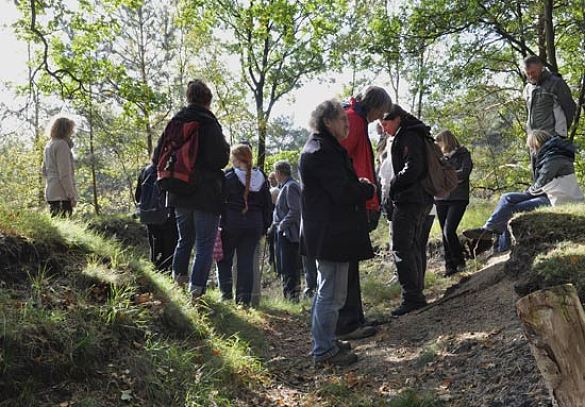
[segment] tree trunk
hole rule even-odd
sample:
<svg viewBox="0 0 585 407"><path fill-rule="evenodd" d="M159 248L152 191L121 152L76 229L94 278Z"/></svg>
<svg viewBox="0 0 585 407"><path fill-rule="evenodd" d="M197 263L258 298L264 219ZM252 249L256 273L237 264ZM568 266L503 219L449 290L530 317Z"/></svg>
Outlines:
<svg viewBox="0 0 585 407"><path fill-rule="evenodd" d="M96 215L100 216L100 210L98 198L97 184L96 167L95 155L94 146L94 131L93 112L93 108L91 100L91 89L90 91L90 96L89 115L88 119L89 125L89 143L91 159L90 161L91 165L92 186L93 192L93 200L94 208Z"/></svg>
<svg viewBox="0 0 585 407"><path fill-rule="evenodd" d="M538 366L545 380L551 396L558 407L585 407L585 314L573 285L568 284L538 291L520 299L516 304L518 315L524 326L524 331Z"/></svg>
<svg viewBox="0 0 585 407"><path fill-rule="evenodd" d="M537 25L536 25L538 40L538 50L539 56L542 60L546 62L547 60L546 36L545 33L545 21L544 10L540 10L537 20Z"/></svg>
<svg viewBox="0 0 585 407"><path fill-rule="evenodd" d="M544 30L549 67L552 72L558 73L558 67L556 58L555 35L553 20L553 0L544 0Z"/></svg>
<svg viewBox="0 0 585 407"><path fill-rule="evenodd" d="M571 127L570 137L569 138L571 142L573 142L578 128L582 110L584 109L585 103L585 72L584 70L581 81L581 85L578 99L576 112Z"/></svg>

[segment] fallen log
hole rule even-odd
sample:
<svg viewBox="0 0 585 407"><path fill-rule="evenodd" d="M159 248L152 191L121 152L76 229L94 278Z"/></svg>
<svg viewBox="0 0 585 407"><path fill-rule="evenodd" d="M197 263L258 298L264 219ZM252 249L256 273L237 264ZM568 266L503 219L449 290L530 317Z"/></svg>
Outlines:
<svg viewBox="0 0 585 407"><path fill-rule="evenodd" d="M544 378L554 403L560 407L585 407L585 313L573 285L567 284L534 292L520 299L516 305L518 315L523 324L524 332L528 340L539 369Z"/></svg>

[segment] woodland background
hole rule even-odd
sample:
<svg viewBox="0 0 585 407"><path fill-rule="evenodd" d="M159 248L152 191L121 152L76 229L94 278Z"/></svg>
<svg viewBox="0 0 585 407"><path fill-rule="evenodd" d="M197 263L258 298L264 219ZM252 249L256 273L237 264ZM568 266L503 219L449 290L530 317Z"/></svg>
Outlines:
<svg viewBox="0 0 585 407"><path fill-rule="evenodd" d="M244 138L253 142L258 166L268 169L273 161L284 157L295 162L309 132L288 116L274 114L274 107L314 77L327 81L334 72L352 72L351 78L337 98L344 99L370 82L386 87L394 100L421 118L436 131L449 127L471 151L475 165L471 182L475 199L485 199L507 190L523 190L531 180L529 158L525 143L526 107L521 95L525 82L521 60L530 53L542 56L550 70L559 73L568 83L578 104L578 114L569 136L579 145L584 144L585 64L585 0L544 0L534 1L420 0L412 2L325 0L195 0L81 0L16 1L21 16L12 28L28 49L28 82L4 85L3 91L17 92L27 102L18 106L4 104L0 109L0 202L10 207L44 207L43 180L39 171L46 139L44 125L67 104L68 112L79 117L74 149L82 213L125 213L133 207L132 194L138 171L146 162L167 120L184 105L184 91L187 81L198 76L211 84L215 97L212 107L232 143ZM576 161L578 179L584 182L585 164L581 150ZM16 120L23 123L15 133L5 124ZM317 106L321 99L296 101Z"/></svg>

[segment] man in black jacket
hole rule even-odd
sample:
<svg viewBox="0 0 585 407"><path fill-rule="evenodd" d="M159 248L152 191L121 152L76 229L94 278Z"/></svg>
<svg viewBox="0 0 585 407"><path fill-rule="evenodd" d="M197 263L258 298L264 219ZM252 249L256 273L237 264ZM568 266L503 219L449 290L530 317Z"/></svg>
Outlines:
<svg viewBox="0 0 585 407"><path fill-rule="evenodd" d="M219 218L224 200L224 174L222 170L227 164L229 159L229 145L226 141L219 122L210 110L212 93L205 83L199 80L189 82L186 95L189 104L175 115L172 120L183 122L199 122L199 146L195 166L196 181L191 190L185 193L168 193L168 205L175 208L179 238L173 258L173 276L176 282L183 286L188 280L188 266L194 244L196 251L189 287L194 300L204 293L212 262L212 257Z"/></svg>
<svg viewBox="0 0 585 407"><path fill-rule="evenodd" d="M385 130L394 137L391 149L391 156L394 173L389 190L389 197L392 203L392 249L402 291L402 302L400 306L391 312L393 316L399 316L420 308L427 304L423 293L424 281L425 260L421 254L423 241L422 231L424 222L432 207L434 197L424 190L421 182L427 175L428 170L424 142L424 137L430 137L430 129L423 122L406 112L399 105L393 105L389 113L384 116Z"/></svg>

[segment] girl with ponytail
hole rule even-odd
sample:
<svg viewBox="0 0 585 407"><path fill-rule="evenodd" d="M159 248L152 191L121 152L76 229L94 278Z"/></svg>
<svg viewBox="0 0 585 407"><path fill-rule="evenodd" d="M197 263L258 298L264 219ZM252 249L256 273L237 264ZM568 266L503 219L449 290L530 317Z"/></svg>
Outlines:
<svg viewBox="0 0 585 407"><path fill-rule="evenodd" d="M261 170L253 167L253 157L251 148L244 144L238 144L231 149L231 160L233 167L227 170L225 174L225 189L226 199L221 221L222 233L222 241L224 256L222 261L218 262L218 278L223 300L231 300L233 296L232 267L234 254L237 254L237 271L236 302L245 306L250 305L253 282L253 263L254 253L261 236L265 234L271 222L272 214L272 202L267 178Z"/></svg>

